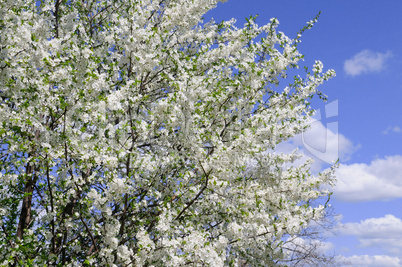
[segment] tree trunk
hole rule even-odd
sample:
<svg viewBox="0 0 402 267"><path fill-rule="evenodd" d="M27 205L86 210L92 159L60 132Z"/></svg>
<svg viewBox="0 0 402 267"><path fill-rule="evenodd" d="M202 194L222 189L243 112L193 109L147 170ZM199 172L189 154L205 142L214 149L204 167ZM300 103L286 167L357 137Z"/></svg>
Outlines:
<svg viewBox="0 0 402 267"><path fill-rule="evenodd" d="M24 231L30 223L31 221L32 196L33 191L36 180L33 173L34 171L34 166L32 166L28 163L26 167L26 180L24 192L24 196L22 206L17 233L17 237L22 240Z"/></svg>

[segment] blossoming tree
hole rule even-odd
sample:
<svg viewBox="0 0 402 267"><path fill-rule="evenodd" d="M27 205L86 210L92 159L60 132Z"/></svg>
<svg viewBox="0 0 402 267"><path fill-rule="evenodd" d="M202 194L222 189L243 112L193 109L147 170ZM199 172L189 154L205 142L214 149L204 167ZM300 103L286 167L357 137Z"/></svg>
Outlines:
<svg viewBox="0 0 402 267"><path fill-rule="evenodd" d="M288 255L284 246L286 236L296 236L314 220L321 218L325 211L324 205L311 205L314 200L329 194L322 186L333 182L332 170L313 176L309 170L310 162L297 166L291 163L300 156L297 151L289 154L277 153L276 145L304 131L313 112L308 107L310 97L321 93L315 88L333 75L333 71L322 73L322 64L318 61L304 79L298 75L286 89L277 86L288 69L296 68L303 57L296 48L303 30L294 40L275 30L279 22L274 18L266 25L259 27L251 17L242 29L236 28L233 21L202 23L202 16L217 4L218 0L50 0L1 0L0 8L0 265L73 266L217 266L246 264L267 266L282 263ZM312 27L311 21L304 29Z"/></svg>

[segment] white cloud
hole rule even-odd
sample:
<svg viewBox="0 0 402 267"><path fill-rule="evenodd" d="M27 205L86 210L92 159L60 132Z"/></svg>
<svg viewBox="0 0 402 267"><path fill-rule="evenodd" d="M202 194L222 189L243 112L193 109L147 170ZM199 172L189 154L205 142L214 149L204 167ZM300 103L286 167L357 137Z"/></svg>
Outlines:
<svg viewBox="0 0 402 267"><path fill-rule="evenodd" d="M402 129L400 127L396 126L392 127L391 126L389 127L385 130L382 133L386 135L387 134L391 132L398 133L402 133Z"/></svg>
<svg viewBox="0 0 402 267"><path fill-rule="evenodd" d="M346 266L367 267L398 267L402 266L400 263L400 259L397 257L392 257L385 255L354 255L350 257L342 257L341 260L350 263L345 265Z"/></svg>
<svg viewBox="0 0 402 267"><path fill-rule="evenodd" d="M389 214L383 217L377 218L371 218L364 220L359 223L349 223L343 224L343 227L339 229L339 233L343 235L351 235L356 237L360 241L360 246L365 247L370 247L383 250L389 254L395 255L402 256L402 243L399 241L402 240L402 220L393 215Z"/></svg>
<svg viewBox="0 0 402 267"><path fill-rule="evenodd" d="M368 165L363 163L347 165L341 164L339 168L336 171L337 183L333 190L334 191L334 195L338 200L350 202L355 202L381 200L384 201L402 197L402 155L388 156L384 159L377 159L373 161Z"/></svg>
<svg viewBox="0 0 402 267"><path fill-rule="evenodd" d="M348 160L350 156L357 148L351 141L341 134L337 132L337 129L328 128L323 125L321 121L314 120L311 124L310 129L304 133L299 135L295 137L294 142L297 146L304 147L304 150L309 154L326 163L331 163L335 160L340 159L344 161Z"/></svg>
<svg viewBox="0 0 402 267"><path fill-rule="evenodd" d="M312 158L315 160L311 170L316 173L322 171L324 164L331 164L338 159L342 161L348 160L350 156L358 147L353 145L351 141L341 134L337 133L337 129L329 129L324 126L321 121L313 120L311 123L311 127L304 133L296 136L287 142L279 144L277 148L277 151L289 153L297 147L305 156L295 162L295 166L304 162L308 158Z"/></svg>
<svg viewBox="0 0 402 267"><path fill-rule="evenodd" d="M345 61L344 64L344 70L348 75L353 76L359 75L365 73L375 72L379 72L385 68L385 61L393 55L389 50L385 53L381 53L375 52L368 50L363 50L357 54L352 58Z"/></svg>

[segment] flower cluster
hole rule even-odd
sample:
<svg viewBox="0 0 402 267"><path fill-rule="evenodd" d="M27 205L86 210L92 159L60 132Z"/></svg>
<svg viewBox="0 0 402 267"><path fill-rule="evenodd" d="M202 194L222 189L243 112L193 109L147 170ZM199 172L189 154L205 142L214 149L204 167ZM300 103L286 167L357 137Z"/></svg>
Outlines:
<svg viewBox="0 0 402 267"><path fill-rule="evenodd" d="M239 30L232 21L203 23L202 16L217 4L218 0L170 0L24 1L2 0L0 4L0 232L0 265L121 266L176 266L188 264L195 266L215 266L234 265L244 262L254 266L268 266L286 257L281 253L282 239L288 235L295 235L324 214L325 206L310 204L316 199L330 194L321 187L332 182L334 173L330 171L314 176L309 171L310 163L289 167L298 155L297 150L288 155L275 152L276 145L305 130L312 113L308 101L317 91L317 86L334 75L332 70L325 72L319 61L305 78L298 77L286 88L280 90L279 82L289 69L296 68L303 57L297 50L298 42L277 31L278 21L274 19L266 25L258 26L252 18Z"/></svg>

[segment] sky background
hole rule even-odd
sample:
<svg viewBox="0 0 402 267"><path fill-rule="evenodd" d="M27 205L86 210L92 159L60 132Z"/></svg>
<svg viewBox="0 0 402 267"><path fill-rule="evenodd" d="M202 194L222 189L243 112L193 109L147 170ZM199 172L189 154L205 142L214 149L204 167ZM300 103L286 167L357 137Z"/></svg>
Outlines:
<svg viewBox="0 0 402 267"><path fill-rule="evenodd" d="M402 92L402 1L398 0L381 1L363 0L311 1L297 0L229 0L208 13L205 17L206 21L212 17L217 21L236 18L238 27L242 27L247 17L258 14L257 24L261 25L266 24L272 17L276 17L280 23L278 29L293 39L301 28L321 11L322 12L317 24L303 35L299 50L305 57L305 65L311 67L315 60L322 60L325 69L334 69L338 75L318 88L325 93L329 99L327 103L314 102L313 107L319 111L310 131L280 146L282 151L289 151L297 145L307 154L321 158L313 165L313 171L318 171L328 166L327 162L339 157L341 163L336 173L338 181L331 201L336 213L340 214L339 223L341 227L335 230L335 236L330 236L325 246L328 252L334 252L348 260L352 266L402 266Z"/></svg>

